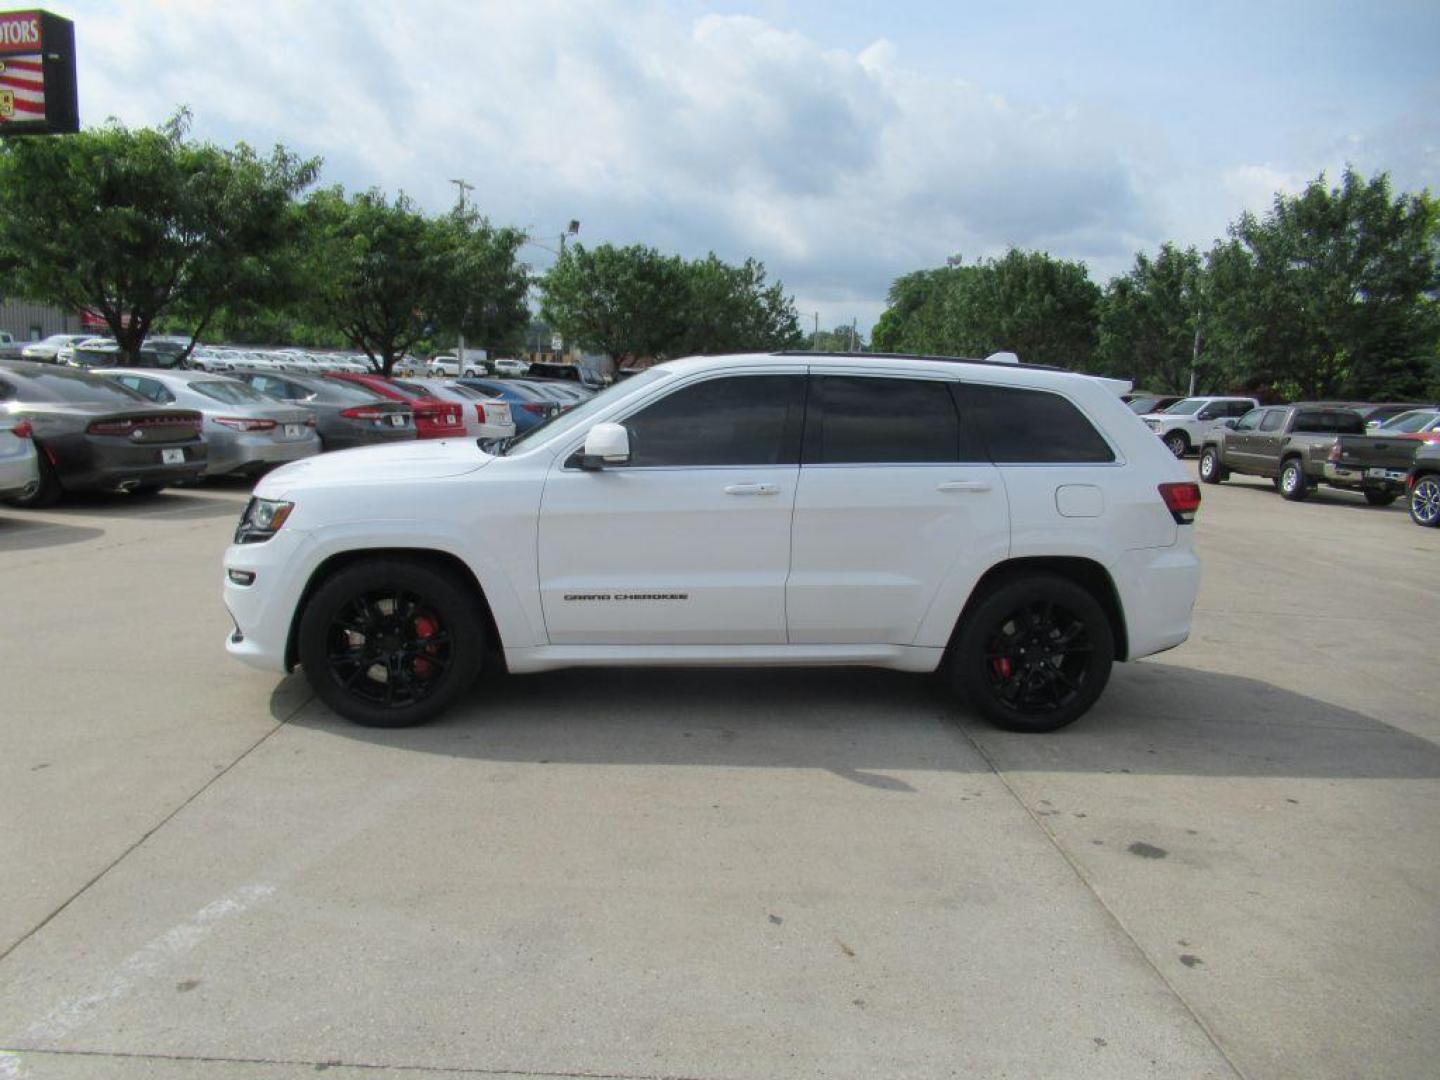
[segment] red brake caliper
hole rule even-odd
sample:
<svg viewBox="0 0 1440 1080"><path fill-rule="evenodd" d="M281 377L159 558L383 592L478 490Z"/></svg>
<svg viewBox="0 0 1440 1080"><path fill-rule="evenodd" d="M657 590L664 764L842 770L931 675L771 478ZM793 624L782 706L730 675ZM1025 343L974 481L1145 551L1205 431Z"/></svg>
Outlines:
<svg viewBox="0 0 1440 1080"><path fill-rule="evenodd" d="M997 677L1003 679L1007 679L1011 677L1013 669L1011 661L1008 657L999 657L992 660L992 668Z"/></svg>
<svg viewBox="0 0 1440 1080"><path fill-rule="evenodd" d="M438 624L432 619L426 616L420 616L415 619L414 626L417 637L423 640L433 637L438 631ZM414 669L417 675L422 678L428 678L433 674L435 669L433 664L423 657L417 657L414 661ZM436 646L427 646L426 651L433 655Z"/></svg>

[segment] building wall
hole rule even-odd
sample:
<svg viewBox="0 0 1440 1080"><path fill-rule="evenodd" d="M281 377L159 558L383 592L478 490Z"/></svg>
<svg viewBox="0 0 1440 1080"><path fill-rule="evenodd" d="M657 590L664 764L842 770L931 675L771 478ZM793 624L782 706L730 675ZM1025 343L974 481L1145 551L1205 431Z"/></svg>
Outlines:
<svg viewBox="0 0 1440 1080"><path fill-rule="evenodd" d="M18 299L0 298L0 330L8 331L19 341L39 340L52 334L85 332L78 313L47 305Z"/></svg>

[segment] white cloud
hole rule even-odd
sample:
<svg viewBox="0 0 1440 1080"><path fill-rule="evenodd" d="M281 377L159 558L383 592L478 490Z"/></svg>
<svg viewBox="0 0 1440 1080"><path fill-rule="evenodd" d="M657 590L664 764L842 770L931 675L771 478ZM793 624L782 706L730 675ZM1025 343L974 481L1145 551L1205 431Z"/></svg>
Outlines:
<svg viewBox="0 0 1440 1080"><path fill-rule="evenodd" d="M963 81L920 74L883 38L856 53L827 49L811 38L750 16L690 15L645 0L503 3L253 0L247 3L120 0L77 13L82 116L91 123L112 114L131 124L156 123L182 103L193 107L198 135L322 155L327 181L405 190L427 207L453 201L452 176L476 183L475 200L494 220L555 234L570 217L582 220L582 241L645 242L694 256L712 248L724 258L759 257L826 326L855 315L872 322L892 277L960 252L969 260L1018 245L1088 260L1101 275L1125 268L1136 249L1154 247L1187 218L1186 183L1245 207L1291 174L1253 165L1179 182L1166 177L1163 138L1069 103L1016 104ZM1236 205L1211 227L1213 237L1239 209Z"/></svg>

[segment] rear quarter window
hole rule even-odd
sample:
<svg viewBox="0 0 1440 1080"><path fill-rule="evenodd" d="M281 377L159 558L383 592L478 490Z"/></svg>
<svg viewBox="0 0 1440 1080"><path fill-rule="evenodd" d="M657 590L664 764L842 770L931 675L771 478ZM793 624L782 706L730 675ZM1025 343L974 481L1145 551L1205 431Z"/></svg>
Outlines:
<svg viewBox="0 0 1440 1080"><path fill-rule="evenodd" d="M962 419L974 419L992 461L998 464L1054 463L1059 464L1102 464L1116 461L1113 450L1088 419L1073 403L1057 393L1035 389L968 384L961 393Z"/></svg>

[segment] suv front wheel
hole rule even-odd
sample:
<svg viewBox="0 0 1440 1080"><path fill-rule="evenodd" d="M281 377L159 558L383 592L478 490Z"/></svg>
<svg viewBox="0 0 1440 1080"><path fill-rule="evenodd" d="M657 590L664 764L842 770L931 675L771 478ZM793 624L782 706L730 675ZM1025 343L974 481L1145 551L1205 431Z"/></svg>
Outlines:
<svg viewBox="0 0 1440 1080"><path fill-rule="evenodd" d="M1104 607L1085 589L1071 580L1051 574L1034 574L1009 580L991 591L966 616L949 659L951 684L984 716L1001 728L1025 732L1051 732L1078 719L1093 705L1106 685L1114 657L1114 633Z"/></svg>
<svg viewBox="0 0 1440 1080"><path fill-rule="evenodd" d="M445 710L469 689L479 671L484 653L485 628L470 586L453 573L417 560L369 559L344 568L326 581L306 603L299 627L299 658L309 683L319 697L337 713L363 726L399 728L426 722Z"/></svg>

